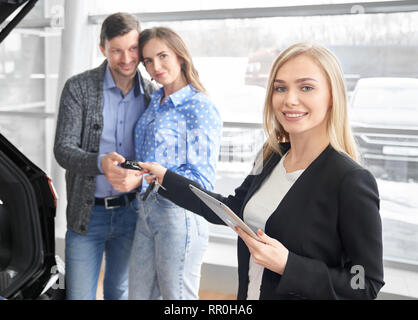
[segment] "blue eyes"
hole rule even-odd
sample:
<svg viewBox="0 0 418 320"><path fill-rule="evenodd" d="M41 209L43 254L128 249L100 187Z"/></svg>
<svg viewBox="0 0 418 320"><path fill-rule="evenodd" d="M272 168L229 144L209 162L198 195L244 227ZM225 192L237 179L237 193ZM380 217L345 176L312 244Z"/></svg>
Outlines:
<svg viewBox="0 0 418 320"><path fill-rule="evenodd" d="M314 88L310 86L304 86L300 89L303 91L308 92L313 90Z"/></svg>
<svg viewBox="0 0 418 320"><path fill-rule="evenodd" d="M281 86L279 86L273 89L276 91L279 92L285 92L286 91L286 87Z"/></svg>
<svg viewBox="0 0 418 320"><path fill-rule="evenodd" d="M315 89L311 86L305 86L307 85L300 87L300 90L304 92L309 92ZM273 89L276 91L282 93L287 91L287 87L283 86L278 86Z"/></svg>

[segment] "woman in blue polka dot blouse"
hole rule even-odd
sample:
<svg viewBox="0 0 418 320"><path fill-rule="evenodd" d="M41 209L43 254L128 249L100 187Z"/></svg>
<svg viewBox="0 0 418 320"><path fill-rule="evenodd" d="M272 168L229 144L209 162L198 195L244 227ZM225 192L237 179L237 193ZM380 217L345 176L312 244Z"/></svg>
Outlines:
<svg viewBox="0 0 418 320"><path fill-rule="evenodd" d="M158 162L173 171L198 183L208 190L213 190L221 137L222 122L218 110L206 95L188 50L180 36L168 28L157 27L143 31L140 36L139 47L141 61L152 78L163 86L151 96L150 104L138 122L135 132L136 160L144 162ZM208 224L205 219L178 206L153 191L146 201L139 199L139 216L132 250L129 279L129 299L197 299L200 280L200 273L203 256L208 244ZM144 193L148 186L147 181L140 176L135 186L127 186L128 189L139 185L140 193Z"/></svg>

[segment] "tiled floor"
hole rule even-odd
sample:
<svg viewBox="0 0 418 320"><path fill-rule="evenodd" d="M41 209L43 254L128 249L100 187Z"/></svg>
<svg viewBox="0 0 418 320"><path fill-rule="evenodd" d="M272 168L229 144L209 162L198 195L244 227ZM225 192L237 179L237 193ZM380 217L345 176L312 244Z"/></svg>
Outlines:
<svg viewBox="0 0 418 320"><path fill-rule="evenodd" d="M236 300L236 295L234 294L224 293L211 291L207 291L201 290L199 293L200 300ZM100 274L97 292L96 296L97 300L103 300L103 270Z"/></svg>

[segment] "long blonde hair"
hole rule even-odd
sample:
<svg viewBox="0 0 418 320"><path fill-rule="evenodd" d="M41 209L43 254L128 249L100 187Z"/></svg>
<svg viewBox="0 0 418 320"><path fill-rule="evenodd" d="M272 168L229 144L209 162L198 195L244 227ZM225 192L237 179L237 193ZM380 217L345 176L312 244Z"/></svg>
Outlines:
<svg viewBox="0 0 418 320"><path fill-rule="evenodd" d="M188 84L192 84L196 89L206 94L206 90L201 82L197 71L193 64L192 58L183 40L176 32L169 28L165 27L154 27L152 28L143 30L140 34L139 39L139 47L140 59L143 63L143 56L142 51L147 42L154 38L157 38L162 40L166 43L168 47L173 50L178 57L184 61L181 67L182 72Z"/></svg>
<svg viewBox="0 0 418 320"><path fill-rule="evenodd" d="M275 116L272 105L273 85L278 70L288 61L298 56L303 54L311 57L324 72L330 85L332 98L332 105L328 119L327 130L331 146L337 151L345 153L350 156L353 160L358 161L358 156L355 142L348 119L347 100L346 88L342 69L338 60L333 53L321 45L304 42L294 44L281 52L274 62L270 71L264 108L264 128L267 138L263 149L263 159L266 160L274 153L282 154L277 142L289 142L289 135L280 124Z"/></svg>

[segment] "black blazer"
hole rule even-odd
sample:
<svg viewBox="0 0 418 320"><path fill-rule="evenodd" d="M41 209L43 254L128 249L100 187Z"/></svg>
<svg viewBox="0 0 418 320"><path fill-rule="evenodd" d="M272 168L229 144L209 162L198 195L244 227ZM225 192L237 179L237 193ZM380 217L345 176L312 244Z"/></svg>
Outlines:
<svg viewBox="0 0 418 320"><path fill-rule="evenodd" d="M377 185L373 176L350 158L328 146L301 175L266 222L265 233L281 242L290 251L283 276L264 268L260 292L260 299L374 299L383 285L382 230L379 208L379 198ZM213 212L190 191L188 184L198 185L194 182L167 170L163 183L166 191L160 188L159 193L179 205L204 217L211 223L224 224ZM226 198L211 192L207 192L223 202L242 218L245 205L280 160L282 156L275 154L264 165L261 174L247 176L243 183L235 190L235 194ZM239 280L238 299L246 299L248 286L248 274L250 253L244 242L238 237L238 264ZM290 148L290 144L280 144L284 153Z"/></svg>

